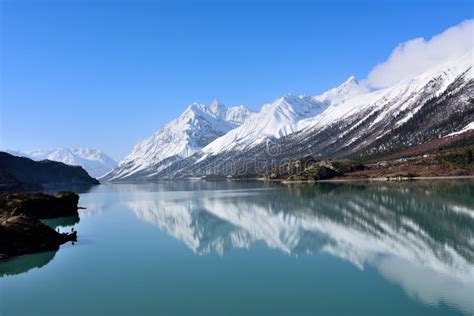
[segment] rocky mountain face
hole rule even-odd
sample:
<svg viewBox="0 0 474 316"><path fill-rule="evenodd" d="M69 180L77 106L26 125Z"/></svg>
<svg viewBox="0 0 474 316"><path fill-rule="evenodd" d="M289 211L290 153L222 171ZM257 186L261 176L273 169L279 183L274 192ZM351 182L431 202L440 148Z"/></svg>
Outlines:
<svg viewBox="0 0 474 316"><path fill-rule="evenodd" d="M199 151L214 140L240 125L254 113L242 106L228 108L215 99L210 106L198 103L191 104L177 119L170 122L157 131L154 135L138 143L132 150L119 164L115 169L103 177L104 180L113 181L144 179L155 175L168 166Z"/></svg>
<svg viewBox="0 0 474 316"><path fill-rule="evenodd" d="M25 152L11 151L6 151L13 155L27 157L37 161L44 160L49 160L61 162L70 165L83 167L91 176L97 178L104 175L111 170L117 165L116 161L104 153L98 150L81 148L77 149L63 148L48 150L38 150Z"/></svg>
<svg viewBox="0 0 474 316"><path fill-rule="evenodd" d="M37 161L24 157L20 157L9 154L5 152L0 152L0 191L31 190L38 190L46 186L57 185L92 185L100 183L96 179L92 178L81 166L72 166L59 162L47 160Z"/></svg>

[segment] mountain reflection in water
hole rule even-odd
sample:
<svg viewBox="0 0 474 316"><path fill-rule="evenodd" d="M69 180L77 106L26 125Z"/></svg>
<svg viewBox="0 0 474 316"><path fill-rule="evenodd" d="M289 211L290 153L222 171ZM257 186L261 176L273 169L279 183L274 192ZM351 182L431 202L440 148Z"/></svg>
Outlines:
<svg viewBox="0 0 474 316"><path fill-rule="evenodd" d="M146 194L124 203L139 217L155 225L170 235L182 241L197 254L216 252L223 256L230 248L248 248L258 242L263 242L269 247L294 256L324 252L348 261L362 270L367 266L373 266L387 279L400 285L408 295L427 304L447 303L470 313L474 312L474 226L474 183L450 181L423 182L340 184L325 183L313 185L280 186L257 190L239 189L237 185L235 190L181 191L168 196Z"/></svg>

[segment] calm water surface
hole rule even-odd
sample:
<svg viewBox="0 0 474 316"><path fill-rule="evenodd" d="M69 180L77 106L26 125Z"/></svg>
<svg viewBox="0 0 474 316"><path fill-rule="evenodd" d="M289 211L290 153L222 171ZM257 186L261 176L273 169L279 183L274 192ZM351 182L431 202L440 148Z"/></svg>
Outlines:
<svg viewBox="0 0 474 316"><path fill-rule="evenodd" d="M141 185L102 185L81 191L80 205L88 208L80 211L80 217L47 221L49 225L68 231L73 224L79 233L79 243L63 245L59 251L24 256L0 263L0 314L91 315L115 314L186 315L444 315L474 314L474 181L437 181L428 182L328 184L283 186L260 183L196 182L175 182Z"/></svg>

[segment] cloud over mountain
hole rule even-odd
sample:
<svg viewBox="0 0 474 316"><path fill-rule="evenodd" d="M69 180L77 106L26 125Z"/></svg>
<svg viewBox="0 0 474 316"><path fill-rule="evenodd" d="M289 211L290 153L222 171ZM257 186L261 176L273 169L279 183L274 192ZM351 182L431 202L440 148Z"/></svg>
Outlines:
<svg viewBox="0 0 474 316"><path fill-rule="evenodd" d="M369 74L366 83L373 88L382 88L387 87L422 73L428 69L436 65L471 52L474 45L474 19L469 19L455 26L451 27L428 40L420 37L399 44L392 52L389 58L384 62L376 66Z"/></svg>

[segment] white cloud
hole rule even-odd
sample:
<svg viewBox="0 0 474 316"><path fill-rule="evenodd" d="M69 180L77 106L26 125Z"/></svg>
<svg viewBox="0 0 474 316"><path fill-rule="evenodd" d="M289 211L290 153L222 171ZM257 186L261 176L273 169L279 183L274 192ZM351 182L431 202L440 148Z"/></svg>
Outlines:
<svg viewBox="0 0 474 316"><path fill-rule="evenodd" d="M400 81L420 74L427 70L431 67L462 55L466 54L471 51L474 45L474 19L470 19L450 28L439 34L434 36L429 40L422 38L418 38L407 41L400 44L393 50L388 60L376 66L369 74L366 83L373 88L381 88L390 86Z"/></svg>

